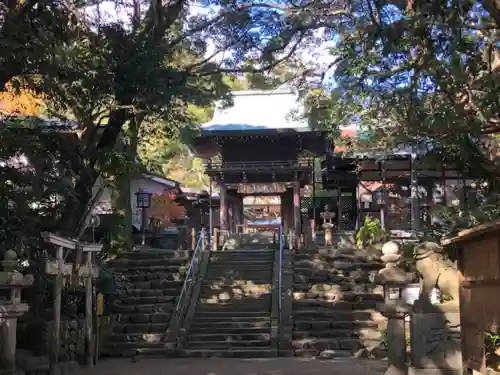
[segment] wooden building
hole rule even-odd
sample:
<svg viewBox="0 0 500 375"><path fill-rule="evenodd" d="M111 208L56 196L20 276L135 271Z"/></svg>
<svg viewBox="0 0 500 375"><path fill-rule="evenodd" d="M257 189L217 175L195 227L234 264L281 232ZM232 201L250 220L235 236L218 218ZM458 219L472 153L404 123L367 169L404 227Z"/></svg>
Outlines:
<svg viewBox="0 0 500 375"><path fill-rule="evenodd" d="M288 90L276 90L274 91L247 91L234 93L234 106L230 108L218 107L211 122L203 125L201 134L194 140L192 147L196 155L207 160L206 169L209 176L218 186L220 201L220 230L225 231L235 231L238 226L243 224L243 197L255 195L281 196L281 214L282 222L286 230L293 229L300 234L302 223L300 200L301 188L311 183L314 176L314 158L325 154L326 143L324 134L309 128L306 122L292 119L293 113L297 106L297 96Z"/></svg>
<svg viewBox="0 0 500 375"><path fill-rule="evenodd" d="M498 297L500 290L500 220L461 231L457 236L443 241L442 245L456 253L458 266L462 352L463 363L468 369L485 374L491 372L487 371L487 366L496 371L499 371L500 359L498 348L491 339L489 343L490 347L485 346L486 333L496 337L500 334L500 301Z"/></svg>
<svg viewBox="0 0 500 375"><path fill-rule="evenodd" d="M227 108L217 106L213 119L208 123L201 126L201 132L194 140L192 148L196 155L206 160L206 172L217 185L220 192L219 226L221 230L235 231L243 221L242 197L250 195L277 195L281 197L281 217L284 227L300 232L306 222L311 222L315 230L322 228L320 214L326 207L336 213L336 228L340 231L354 232L362 225L366 216L377 217L387 231L391 231L393 237L407 237L436 220L433 210L448 205L454 205L463 200L456 192L475 185L472 179L464 179L465 172L452 163L445 164L430 161L429 154L436 151L426 145L400 148L383 153L348 153L333 145L324 132L311 129L305 120L299 116L301 108L296 96L288 90L269 91L247 91L234 93L234 106ZM344 136L357 137L356 130L351 128L342 130ZM318 186L323 192L322 198L317 194Z"/></svg>

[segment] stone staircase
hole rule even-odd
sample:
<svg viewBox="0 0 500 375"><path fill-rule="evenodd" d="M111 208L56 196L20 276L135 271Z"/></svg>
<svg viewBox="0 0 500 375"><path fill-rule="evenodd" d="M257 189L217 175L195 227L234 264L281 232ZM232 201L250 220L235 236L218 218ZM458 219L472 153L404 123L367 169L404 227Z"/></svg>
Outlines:
<svg viewBox="0 0 500 375"><path fill-rule="evenodd" d="M114 274L120 281L117 286L118 300L114 309L118 315L118 320L113 329L113 333L106 339L105 348L105 353L115 356L158 355L164 356L169 354L165 344L165 336L176 301L181 291L189 261L190 252L181 250L168 250L142 249L131 253L122 254L110 262Z"/></svg>
<svg viewBox="0 0 500 375"><path fill-rule="evenodd" d="M274 258L275 254L273 250L247 250L220 251L211 253L206 273L202 283L194 313L187 326L187 336L184 348L184 356L211 357L269 357L277 355L277 346L272 339L272 326L271 319L273 306L272 293Z"/></svg>
<svg viewBox="0 0 500 375"><path fill-rule="evenodd" d="M293 319L292 346L295 356L313 357L318 356L329 358L336 357L364 356L371 357L379 349L382 338L382 332L385 327L385 319L375 310L377 302L383 301L383 292L381 287L374 284L374 278L377 272L382 266L376 257L365 252L351 248L339 249L322 247L314 250L296 249L293 258Z"/></svg>

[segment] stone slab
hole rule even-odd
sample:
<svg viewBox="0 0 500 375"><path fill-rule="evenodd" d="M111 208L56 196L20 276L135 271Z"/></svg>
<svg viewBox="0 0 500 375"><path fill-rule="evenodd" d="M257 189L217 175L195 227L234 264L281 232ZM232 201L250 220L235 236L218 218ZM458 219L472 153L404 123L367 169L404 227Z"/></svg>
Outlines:
<svg viewBox="0 0 500 375"><path fill-rule="evenodd" d="M408 375L467 375L465 374L467 373L462 370L453 369L431 368L416 368L410 367L408 370Z"/></svg>
<svg viewBox="0 0 500 375"><path fill-rule="evenodd" d="M411 361L414 371L419 370L429 370L429 375L434 374L454 374L456 370L461 375L463 366L462 361L460 331L460 316L458 312L441 312L429 313L413 313L411 316L410 328L411 336Z"/></svg>

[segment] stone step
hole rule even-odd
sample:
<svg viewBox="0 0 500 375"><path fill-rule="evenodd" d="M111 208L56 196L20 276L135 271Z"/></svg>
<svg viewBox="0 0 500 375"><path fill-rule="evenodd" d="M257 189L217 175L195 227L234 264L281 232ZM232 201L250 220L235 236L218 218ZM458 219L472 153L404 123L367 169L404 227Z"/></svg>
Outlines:
<svg viewBox="0 0 500 375"><path fill-rule="evenodd" d="M206 275L209 276L215 276L238 277L240 278L245 277L250 279L257 275L265 275L271 277L273 273L273 266L264 266L266 267L259 266L256 268L248 267L250 268L235 268L230 266L226 267L215 267L209 266Z"/></svg>
<svg viewBox="0 0 500 375"><path fill-rule="evenodd" d="M241 335L250 334L248 335L266 334L270 332L270 322L262 324L262 326L251 326L243 324L239 325L233 322L228 323L232 325L227 326L228 322L220 322L217 324L204 325L202 324L191 324L191 329L194 335L199 334L210 334L214 332L218 334L225 335Z"/></svg>
<svg viewBox="0 0 500 375"><path fill-rule="evenodd" d="M341 320L345 321L352 320L356 321L361 320L374 320L381 317L380 313L373 311L364 311L358 310L354 311L350 310L336 310L319 308L312 310L297 310L293 311L294 318L298 320L319 319L328 317L334 320Z"/></svg>
<svg viewBox="0 0 500 375"><path fill-rule="evenodd" d="M197 306L197 310L200 314L205 313L225 313L223 314L247 312L248 313L270 313L271 309L271 303L267 304L265 303L257 305L247 305L247 306L243 304L239 305L235 305L230 303L226 304L219 303L217 304L202 304L201 306Z"/></svg>
<svg viewBox="0 0 500 375"><path fill-rule="evenodd" d="M128 282L133 283L147 281L155 281L159 280L164 281L162 280L169 281L184 281L186 273L184 272L175 272L171 273L157 272L152 273L148 272L142 272L135 274L131 274L124 276Z"/></svg>
<svg viewBox="0 0 500 375"><path fill-rule="evenodd" d="M320 330L310 330L304 331L294 330L291 337L295 340L313 339L322 338L336 338L340 337L345 338L355 338L374 339L372 340L381 339L382 334L375 328L356 328L352 327L347 329L345 328L340 328L332 329L332 328Z"/></svg>
<svg viewBox="0 0 500 375"><path fill-rule="evenodd" d="M255 250L250 251L232 251L212 252L211 259L223 260L228 259L272 259L274 256L274 251L270 250L261 250L263 251Z"/></svg>
<svg viewBox="0 0 500 375"><path fill-rule="evenodd" d="M120 314L119 319L120 323L164 323L164 322L168 323L172 313L137 313L135 314Z"/></svg>
<svg viewBox="0 0 500 375"><path fill-rule="evenodd" d="M198 323L210 321L214 321L229 322L233 321L256 322L265 322L270 321L270 312L246 312L240 311L236 312L232 311L222 312L213 312L205 311L202 313L195 313L195 319Z"/></svg>
<svg viewBox="0 0 500 375"><path fill-rule="evenodd" d="M385 321L365 320L331 320L307 320L299 319L295 317L294 322L294 329L298 331L318 331L323 330L327 331L331 329L344 329L350 327L353 329L370 328L376 328Z"/></svg>
<svg viewBox="0 0 500 375"><path fill-rule="evenodd" d="M373 300L369 301L359 302L337 301L331 301L312 299L304 299L300 300L293 300L293 312L302 309L309 309L317 307L325 308L333 310L352 310L375 309L378 302Z"/></svg>
<svg viewBox="0 0 500 375"><path fill-rule="evenodd" d="M294 261L305 260L324 261L329 262L342 259L351 261L370 262L381 262L379 254L374 254L364 250L354 249L346 249L324 250L319 249L313 250L304 250L300 249L302 250L293 253L293 257Z"/></svg>
<svg viewBox="0 0 500 375"><path fill-rule="evenodd" d="M190 258L193 253L193 250L185 250L163 249L153 248L146 246L147 247L139 246L135 246L134 251L125 253L118 255L118 258L142 259L155 258L179 258L177 257L186 258Z"/></svg>
<svg viewBox="0 0 500 375"><path fill-rule="evenodd" d="M308 348L304 349L294 349L292 354L296 357L310 358L317 357L326 359L343 358L349 358L353 356L353 352L349 350L329 350L325 351L313 348ZM326 356L322 357L325 352Z"/></svg>
<svg viewBox="0 0 500 375"><path fill-rule="evenodd" d="M316 349L320 351L327 350L347 350L353 352L362 348L365 347L365 344L361 342L361 340L357 338L316 338L312 339L292 340L292 347L294 350L299 349Z"/></svg>
<svg viewBox="0 0 500 375"><path fill-rule="evenodd" d="M165 332L161 333L115 333L108 336L107 341L111 343L134 343L138 344L147 343L164 343L166 334Z"/></svg>
<svg viewBox="0 0 500 375"><path fill-rule="evenodd" d="M381 294L377 291L383 292L383 288L372 283L352 284L354 283L344 281L344 283L329 282L315 283L313 284L309 283L299 284L295 283L293 286L293 293L296 298L315 298L313 299L322 298L336 298L339 294L358 293Z"/></svg>
<svg viewBox="0 0 500 375"><path fill-rule="evenodd" d="M244 319L248 319L253 320L259 318L264 319L269 318L270 314L269 310L252 311L246 310L234 310L227 308L229 309L217 310L196 310L196 319L218 319L225 320Z"/></svg>
<svg viewBox="0 0 500 375"><path fill-rule="evenodd" d="M261 348L255 347L253 348L237 349L233 348L227 349L185 349L182 355L186 357L216 358L268 358L277 356L277 350L272 348Z"/></svg>
<svg viewBox="0 0 500 375"><path fill-rule="evenodd" d="M244 307L246 306L250 307L251 306L266 306L271 304L272 298L269 293L263 293L258 296L253 297L252 295L242 297L238 297L227 295L227 293L220 293L213 290L211 295L204 295L200 296L199 302L201 302L200 306L201 305L208 305L213 308L215 305L226 306Z"/></svg>
<svg viewBox="0 0 500 375"><path fill-rule="evenodd" d="M115 307L115 311L119 313L125 314L142 313L171 313L175 307L175 303L165 304L160 304L154 303L152 304L134 304L136 305L128 304L117 304Z"/></svg>
<svg viewBox="0 0 500 375"><path fill-rule="evenodd" d="M272 284L272 279L273 275L272 272L261 273L246 276L240 275L216 275L210 274L205 277L203 281L205 285L215 285L223 287L258 284Z"/></svg>
<svg viewBox="0 0 500 375"><path fill-rule="evenodd" d="M119 273L127 277L127 276L136 274L141 273L180 273L184 274L187 272L188 266L170 265L157 265L153 266L139 265L141 266L135 265L125 267L121 268L113 268L114 271Z"/></svg>
<svg viewBox="0 0 500 375"><path fill-rule="evenodd" d="M377 267L381 267L383 263L377 259L366 259L361 257L351 256L339 256L329 259L314 257L302 257L295 255L293 261L293 265L296 267L302 267L307 268L311 267L319 269L325 269L330 268L338 270L349 270L353 268Z"/></svg>
<svg viewBox="0 0 500 375"><path fill-rule="evenodd" d="M247 333L249 332L241 333L241 332L232 334L228 333L215 332L211 332L199 333L198 331L189 334L189 342L199 342L203 341L214 342L229 342L229 343L242 341L246 341L250 342L255 341L264 341L269 342L271 336L269 332L265 333Z"/></svg>
<svg viewBox="0 0 500 375"><path fill-rule="evenodd" d="M211 349L231 349L238 348L261 347L269 347L271 341L267 340L251 340L219 341L208 341L210 340L197 341L191 340L191 335L187 342L185 347L188 349L200 349L204 348Z"/></svg>
<svg viewBox="0 0 500 375"><path fill-rule="evenodd" d="M216 329L222 331L230 331L235 330L238 332L244 332L247 330L266 330L270 329L271 322L269 318L262 318L255 320L250 320L246 317L245 320L229 320L219 321L211 319L203 319L193 320L191 324L191 329L194 331L201 332L204 330L209 330Z"/></svg>
<svg viewBox="0 0 500 375"><path fill-rule="evenodd" d="M162 289L177 288L181 288L183 285L184 281L182 280L173 281L169 280L156 280L154 281L139 281L132 283L131 288L136 289Z"/></svg>
<svg viewBox="0 0 500 375"><path fill-rule="evenodd" d="M178 288L174 288L152 289L138 289L132 288L125 290L127 297L151 297L174 296L179 296L181 289L179 286Z"/></svg>
<svg viewBox="0 0 500 375"><path fill-rule="evenodd" d="M272 288L272 284L253 285L251 284L247 286L246 285L226 286L220 287L217 285L203 285L200 292L200 298L217 298L220 300L230 300L236 297L239 298L249 298L258 299L271 293Z"/></svg>
<svg viewBox="0 0 500 375"><path fill-rule="evenodd" d="M131 297L125 296L119 298L121 299L117 302L117 306L124 305L149 305L173 303L177 300L177 296L168 296L162 295L164 296L141 296Z"/></svg>
<svg viewBox="0 0 500 375"><path fill-rule="evenodd" d="M341 291L339 287L337 290L333 289L332 290L320 293L316 292L294 292L293 294L294 302L299 301L308 300L314 300L322 302L344 301L353 302L374 301L379 302L383 302L383 295L376 293L363 293L349 292Z"/></svg>
<svg viewBox="0 0 500 375"><path fill-rule="evenodd" d="M251 257L255 258L264 257L268 257L273 256L275 249L263 249L254 248L250 249L231 250L223 251L212 251L211 256L223 258L228 257Z"/></svg>
<svg viewBox="0 0 500 375"><path fill-rule="evenodd" d="M141 259L137 259L117 258L108 261L108 265L114 268L126 268L136 266L185 266L189 262L189 258L159 258Z"/></svg>
<svg viewBox="0 0 500 375"><path fill-rule="evenodd" d="M253 259L249 261L237 260L238 259L217 260L209 262L209 267L224 267L238 269L244 269L248 267L261 267L265 269L273 264L273 259Z"/></svg>
<svg viewBox="0 0 500 375"><path fill-rule="evenodd" d="M164 322L162 323L139 323L135 324L127 323L118 323L113 326L113 332L118 334L121 333L139 333L143 334L150 333L165 333L168 327L168 323Z"/></svg>
<svg viewBox="0 0 500 375"><path fill-rule="evenodd" d="M207 272L207 276L238 276L241 278L246 278L250 279L256 275L262 274L264 275L268 275L273 272L273 265L267 265L263 266L259 265L253 265L253 264L246 267L235 267L232 265L209 265Z"/></svg>

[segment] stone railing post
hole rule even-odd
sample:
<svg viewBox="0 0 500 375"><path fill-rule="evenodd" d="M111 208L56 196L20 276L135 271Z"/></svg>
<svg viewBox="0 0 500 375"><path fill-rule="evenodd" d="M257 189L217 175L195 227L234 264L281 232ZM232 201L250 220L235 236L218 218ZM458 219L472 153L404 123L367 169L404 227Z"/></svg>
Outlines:
<svg viewBox="0 0 500 375"><path fill-rule="evenodd" d="M219 245L219 232L218 228L214 228L213 231L213 235L211 239L212 251L216 251L218 249Z"/></svg>
<svg viewBox="0 0 500 375"><path fill-rule="evenodd" d="M195 228L192 228L191 231L191 249L194 250L195 250L197 242L197 233Z"/></svg>
<svg viewBox="0 0 500 375"><path fill-rule="evenodd" d="M405 316L411 311L411 306L405 303L403 296L403 292L406 286L411 281L411 277L402 269L398 265L401 259L401 255L398 245L393 242L387 242L382 249L383 255L381 259L385 264L385 268L379 271L375 279L376 283L384 286L384 303L378 305L379 312L388 319L387 328L387 343L388 367L384 375L407 375L408 371L406 360Z"/></svg>
<svg viewBox="0 0 500 375"><path fill-rule="evenodd" d="M17 265L17 254L12 250L7 250L4 255L4 260L0 262L4 270L0 274L0 290L7 290L8 295L6 300L0 306L0 317L2 348L1 358L4 369L7 373L15 373L15 366L17 321L18 317L24 314L30 307L26 304L21 302L21 290L33 284L34 279L32 275L23 276L20 272L15 269Z"/></svg>
<svg viewBox="0 0 500 375"><path fill-rule="evenodd" d="M207 249L207 242L208 244L207 237L207 232L205 228L202 228L201 231L201 250L203 250L203 251Z"/></svg>

